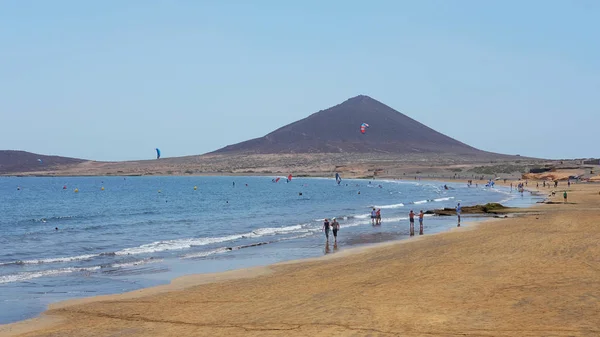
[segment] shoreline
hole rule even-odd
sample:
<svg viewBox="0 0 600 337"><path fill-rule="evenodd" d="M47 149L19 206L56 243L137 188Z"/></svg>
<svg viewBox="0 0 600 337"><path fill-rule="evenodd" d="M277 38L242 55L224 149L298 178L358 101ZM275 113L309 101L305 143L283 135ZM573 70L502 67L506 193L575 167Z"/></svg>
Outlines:
<svg viewBox="0 0 600 337"><path fill-rule="evenodd" d="M463 227L452 227L448 229L430 234L375 243L368 243L348 248L332 254L321 256L282 261L264 266L257 266L212 273L191 274L177 277L172 279L166 284L143 288L123 293L110 294L64 300L49 304L45 311L35 317L11 323L0 325L0 335L11 332L10 336L23 333L23 325L27 331L31 325L38 327L58 322L56 318L47 316L47 312L68 307L84 304L115 300L134 299L174 291L179 291L205 284L233 280L249 278L272 274L277 267L282 266L332 260L363 253L372 250L419 241L432 237L460 230L464 231L474 229L485 223L504 220L495 216L480 214L472 214L463 216ZM528 213L539 204L533 203L525 207L512 208L510 217ZM422 181L455 184L455 182L442 181L435 179L422 179ZM408 183L418 183L418 181L398 179L394 181L402 181ZM472 221L468 218L478 218ZM380 178L376 180L390 180ZM319 177L309 177L319 179ZM353 180L358 178L348 178Z"/></svg>
<svg viewBox="0 0 600 337"><path fill-rule="evenodd" d="M0 324L0 336L12 337L35 331L41 328L47 328L64 320L47 314L50 311L63 309L79 305L118 300L130 300L169 292L180 291L207 284L267 276L276 273L277 267L340 259L375 250L398 245L404 245L453 232L474 230L480 226L493 222L503 220L503 218L488 217L488 219L468 222L468 226L454 227L447 230L422 236L418 235L408 238L383 242L366 244L361 246L348 248L334 254L291 260L283 261L263 266L256 266L212 273L191 274L174 278L167 284L143 288L123 293L100 295L88 297L69 299L49 304L47 309L36 317L6 324ZM533 204L526 208L516 208L515 210L525 211L537 205Z"/></svg>
<svg viewBox="0 0 600 337"><path fill-rule="evenodd" d="M473 222L466 226L434 234L349 249L335 254L213 274L190 275L175 279L170 285L148 288L128 293L65 301L54 304L40 317L0 327L1 336L96 336L100 335L155 336L191 335L212 336L248 335L256 336L407 335L412 336L455 335L502 336L595 336L599 334L600 262L597 258L600 251L595 238L600 234L597 222L600 217L598 185L582 184L569 188L569 203L533 204L521 216ZM562 196L549 197L552 202L562 201Z"/></svg>

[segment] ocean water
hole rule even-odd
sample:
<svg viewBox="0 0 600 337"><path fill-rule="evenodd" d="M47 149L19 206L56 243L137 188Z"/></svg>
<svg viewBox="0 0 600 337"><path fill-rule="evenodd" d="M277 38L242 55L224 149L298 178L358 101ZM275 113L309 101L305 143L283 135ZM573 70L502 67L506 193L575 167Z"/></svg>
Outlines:
<svg viewBox="0 0 600 337"><path fill-rule="evenodd" d="M284 178L274 184L271 177L73 177L30 178L7 177L0 179L0 324L33 317L45 310L49 303L71 298L123 292L165 283L177 276L195 273L216 272L332 253L355 246L408 238L408 212L455 206L459 200L463 206L497 201L510 206L522 206L534 203L539 198L526 192L524 196L503 188L467 187L466 183L447 183L450 189L446 190L441 182L379 180L344 180L338 187L333 179L295 178L287 184ZM341 225L338 243L326 245L321 226L324 217L337 217ZM456 217L425 217L425 235L456 227ZM370 208L382 208L382 226L371 226L369 216Z"/></svg>

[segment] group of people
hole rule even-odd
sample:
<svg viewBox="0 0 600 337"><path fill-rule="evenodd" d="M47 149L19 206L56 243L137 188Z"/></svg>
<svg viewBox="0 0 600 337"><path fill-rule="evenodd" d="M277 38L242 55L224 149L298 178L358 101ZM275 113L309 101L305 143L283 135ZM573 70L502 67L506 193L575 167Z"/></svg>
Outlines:
<svg viewBox="0 0 600 337"><path fill-rule="evenodd" d="M340 224L339 223L335 217L334 218L333 216L331 224L328 219L324 219L323 228L324 231L326 236L327 242L329 242L329 239L330 229L333 233L335 243L337 243L337 235L340 228Z"/></svg>
<svg viewBox="0 0 600 337"><path fill-rule="evenodd" d="M371 212L371 215L372 225L381 225L381 211L382 210L373 208Z"/></svg>
<svg viewBox="0 0 600 337"><path fill-rule="evenodd" d="M415 214L412 209L409 213L410 231L410 236L414 236L414 218ZM424 228L423 227L424 213L422 209L418 215L418 217L420 226L419 235L423 235Z"/></svg>
<svg viewBox="0 0 600 337"><path fill-rule="evenodd" d="M334 216L330 222L328 218L324 219L323 226L323 230L325 234L327 242L329 241L330 232L333 232L334 240L337 244L337 239L338 233L340 229L340 224ZM409 214L410 232L410 236L415 236L415 230L414 226L415 220L415 215L419 216L418 217L419 225L419 235L424 235L424 211L422 210L417 214L410 210ZM371 213L372 225L381 225L381 210L373 208ZM460 226L460 202L456 208L457 212Z"/></svg>

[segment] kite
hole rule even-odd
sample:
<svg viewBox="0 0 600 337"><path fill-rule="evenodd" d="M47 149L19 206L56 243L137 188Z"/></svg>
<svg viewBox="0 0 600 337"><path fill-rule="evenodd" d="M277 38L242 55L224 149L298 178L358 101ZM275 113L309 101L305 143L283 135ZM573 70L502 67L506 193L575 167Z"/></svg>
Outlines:
<svg viewBox="0 0 600 337"><path fill-rule="evenodd" d="M366 128L370 127L369 126L367 123L362 123L360 127L360 132L363 134L367 133L366 132Z"/></svg>

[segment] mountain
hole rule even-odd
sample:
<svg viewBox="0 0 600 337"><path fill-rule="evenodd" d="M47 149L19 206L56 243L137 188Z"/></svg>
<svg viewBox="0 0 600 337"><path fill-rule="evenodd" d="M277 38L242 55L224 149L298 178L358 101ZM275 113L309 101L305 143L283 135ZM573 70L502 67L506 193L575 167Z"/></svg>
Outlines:
<svg viewBox="0 0 600 337"><path fill-rule="evenodd" d="M378 101L367 96L359 95L331 108L317 112L303 119L280 128L262 137L227 146L213 152L215 154L259 154L304 153L378 153L401 154L422 153L467 155L471 156L480 154L495 155L472 147L438 132L422 124ZM363 122L370 125L365 134L361 134L360 126Z"/></svg>
<svg viewBox="0 0 600 337"><path fill-rule="evenodd" d="M44 171L57 168L59 166L80 163L86 161L81 159L53 156L41 155L24 151L0 150L0 174L21 172Z"/></svg>

